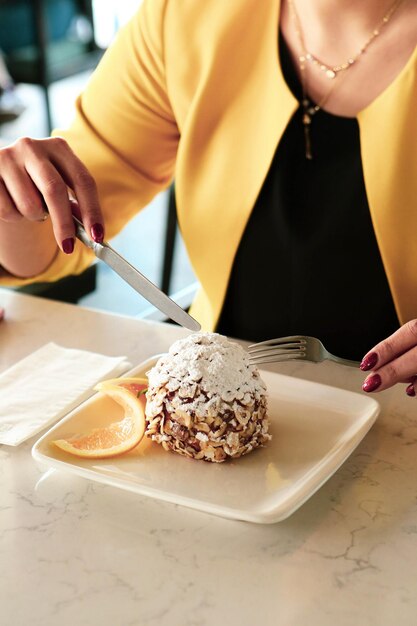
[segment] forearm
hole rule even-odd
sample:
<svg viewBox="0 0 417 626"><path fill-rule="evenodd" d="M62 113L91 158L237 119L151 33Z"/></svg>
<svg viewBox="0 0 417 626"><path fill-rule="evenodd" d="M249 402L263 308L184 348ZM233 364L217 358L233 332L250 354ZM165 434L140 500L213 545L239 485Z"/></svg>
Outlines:
<svg viewBox="0 0 417 626"><path fill-rule="evenodd" d="M49 219L44 222L32 222L22 219L16 222L8 222L0 221L0 265L9 273L18 277L31 277L40 274L51 264L58 250L57 244L53 235L52 225Z"/></svg>

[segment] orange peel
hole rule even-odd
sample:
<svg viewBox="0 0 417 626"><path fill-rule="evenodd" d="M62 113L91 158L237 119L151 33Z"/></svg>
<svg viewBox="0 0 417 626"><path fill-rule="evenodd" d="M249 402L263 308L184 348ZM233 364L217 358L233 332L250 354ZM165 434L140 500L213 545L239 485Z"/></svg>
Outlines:
<svg viewBox="0 0 417 626"><path fill-rule="evenodd" d="M127 388L131 385L135 385L147 387L148 385L148 379L145 377L118 377L120 378L109 379L99 382L95 387L96 390L102 390L109 386L118 386L127 387Z"/></svg>

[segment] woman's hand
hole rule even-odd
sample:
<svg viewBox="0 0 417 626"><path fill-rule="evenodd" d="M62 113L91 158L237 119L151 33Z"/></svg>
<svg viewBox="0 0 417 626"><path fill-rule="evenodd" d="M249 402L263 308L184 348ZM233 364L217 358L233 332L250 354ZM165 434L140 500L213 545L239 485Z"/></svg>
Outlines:
<svg viewBox="0 0 417 626"><path fill-rule="evenodd" d="M3 308L1 306L0 308L0 323L4 318L5 312Z"/></svg>
<svg viewBox="0 0 417 626"><path fill-rule="evenodd" d="M381 391L390 387L399 382L408 383L406 390L407 395L415 397L417 389L417 318L405 324L388 338L378 344L367 353L361 363L360 368L364 371L372 370L364 382L363 390L367 392Z"/></svg>
<svg viewBox="0 0 417 626"><path fill-rule="evenodd" d="M0 150L0 222L14 224L24 219L30 222L41 222L49 213L51 220L55 239L59 247L66 253L72 253L74 246L75 229L72 217L73 206L69 197L69 188L73 193L78 204L79 216L94 241L102 242L104 237L103 219L99 204L95 182L86 168L72 151L64 139L56 137L40 140L23 138Z"/></svg>

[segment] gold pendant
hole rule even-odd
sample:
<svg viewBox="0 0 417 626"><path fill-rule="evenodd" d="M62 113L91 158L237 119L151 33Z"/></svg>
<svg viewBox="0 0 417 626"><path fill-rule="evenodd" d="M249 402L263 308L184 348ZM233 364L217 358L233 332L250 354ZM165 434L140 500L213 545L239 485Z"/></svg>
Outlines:
<svg viewBox="0 0 417 626"><path fill-rule="evenodd" d="M304 112L302 120L304 128L305 146L305 156L307 160L312 160L311 134L310 129L312 119L308 112Z"/></svg>
<svg viewBox="0 0 417 626"><path fill-rule="evenodd" d="M312 152L311 142L310 127L309 125L305 125L304 127L305 141L305 156L307 160L312 160L313 157Z"/></svg>

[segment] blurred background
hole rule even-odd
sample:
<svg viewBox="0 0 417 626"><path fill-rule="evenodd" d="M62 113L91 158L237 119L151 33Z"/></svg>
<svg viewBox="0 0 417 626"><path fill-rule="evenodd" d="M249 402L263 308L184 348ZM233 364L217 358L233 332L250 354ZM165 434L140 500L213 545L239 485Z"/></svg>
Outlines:
<svg viewBox="0 0 417 626"><path fill-rule="evenodd" d="M142 0L0 0L0 145L8 145L23 135L39 138L48 136L51 128L68 126L73 116L75 99L83 89L106 48L110 45L118 30L139 8ZM177 228L172 190L158 195L111 243L126 258L166 292L178 296L181 301L187 302L195 287L195 279L181 238ZM30 293L82 304L86 306L140 317L149 313L149 304L102 263L97 263L81 277L65 279L54 285L38 285L24 288Z"/></svg>

